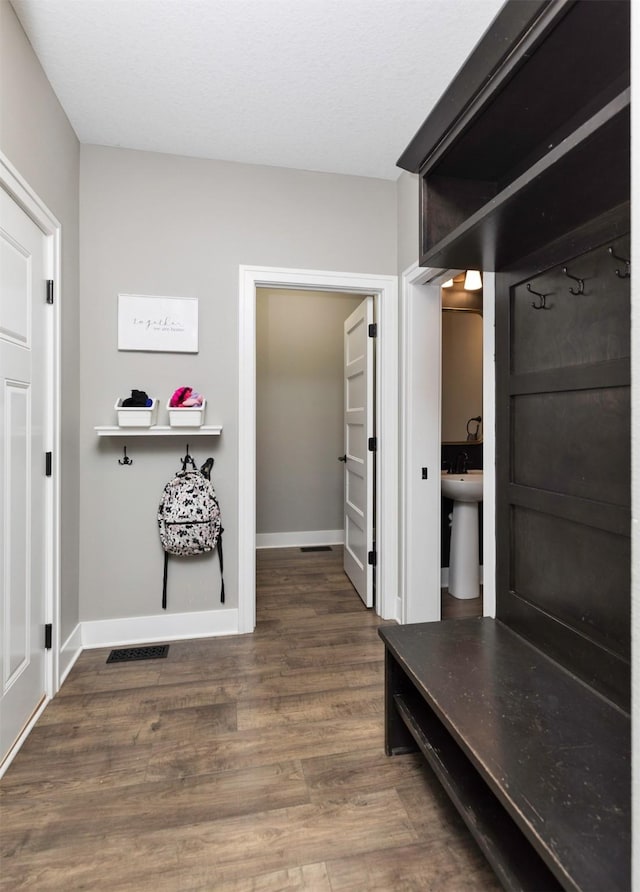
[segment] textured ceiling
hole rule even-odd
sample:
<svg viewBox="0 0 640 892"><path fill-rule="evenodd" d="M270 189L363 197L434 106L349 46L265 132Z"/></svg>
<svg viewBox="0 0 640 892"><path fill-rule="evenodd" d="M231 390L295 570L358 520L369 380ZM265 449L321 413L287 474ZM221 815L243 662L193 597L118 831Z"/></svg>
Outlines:
<svg viewBox="0 0 640 892"><path fill-rule="evenodd" d="M400 174L394 163L503 4L503 0L11 0L46 73L81 142L241 162L395 179Z"/></svg>

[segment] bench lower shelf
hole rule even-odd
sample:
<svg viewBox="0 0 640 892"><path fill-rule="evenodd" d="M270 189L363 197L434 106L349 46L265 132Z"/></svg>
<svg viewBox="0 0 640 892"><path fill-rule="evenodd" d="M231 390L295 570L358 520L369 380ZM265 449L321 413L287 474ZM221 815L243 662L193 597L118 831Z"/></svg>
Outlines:
<svg viewBox="0 0 640 892"><path fill-rule="evenodd" d="M501 882L505 888L527 892L552 892L563 889L503 807L480 777L468 759L434 714L417 695L409 693L393 697L396 707L403 721Z"/></svg>

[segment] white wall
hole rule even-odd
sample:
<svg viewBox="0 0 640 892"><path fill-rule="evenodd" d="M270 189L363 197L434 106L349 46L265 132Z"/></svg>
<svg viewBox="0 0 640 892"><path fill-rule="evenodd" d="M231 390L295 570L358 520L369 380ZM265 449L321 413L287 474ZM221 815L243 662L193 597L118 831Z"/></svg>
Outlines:
<svg viewBox="0 0 640 892"><path fill-rule="evenodd" d="M397 181L397 236L398 274L400 275L419 259L419 178L417 174L413 174L403 171Z"/></svg>
<svg viewBox="0 0 640 892"><path fill-rule="evenodd" d="M257 368L256 471L256 531L258 535L302 531L340 531L344 524L344 466L336 460L344 451L344 406L343 322L362 301L362 296L333 292L284 290L261 288L257 290L256 317Z"/></svg>
<svg viewBox="0 0 640 892"><path fill-rule="evenodd" d="M220 441L189 445L199 461L211 453L215 458L214 479L224 517L227 607L237 607L237 490L242 468L237 467L238 272L239 264L396 274L396 191L394 182L211 161L83 145L81 156L81 459L83 470L81 493L81 617L84 621L160 614L162 558L154 516L164 482L176 471L184 446L182 440L129 442L132 467L118 466L119 445L97 440L92 427L113 422L113 402L132 388L143 388L164 400L175 387L190 383L209 399L207 422L224 425ZM198 355L119 353L116 346L116 304L118 292L198 297L200 304L200 351ZM205 559L171 563L169 586L169 612L201 611L218 608L216 564Z"/></svg>
<svg viewBox="0 0 640 892"><path fill-rule="evenodd" d="M61 426L62 463L61 498L61 622L60 639L63 643L77 624L79 612L78 593L79 469L78 437L80 406L79 391L78 227L79 143L8 1L0 0L0 150L61 223L62 277L62 294L58 296L61 313L61 372L63 396Z"/></svg>
<svg viewBox="0 0 640 892"><path fill-rule="evenodd" d="M442 392L441 415L441 437L443 443L457 443L467 441L467 419L483 415L482 377L483 373L483 319L479 313L443 310L442 319ZM476 427L473 423L469 428L472 433Z"/></svg>

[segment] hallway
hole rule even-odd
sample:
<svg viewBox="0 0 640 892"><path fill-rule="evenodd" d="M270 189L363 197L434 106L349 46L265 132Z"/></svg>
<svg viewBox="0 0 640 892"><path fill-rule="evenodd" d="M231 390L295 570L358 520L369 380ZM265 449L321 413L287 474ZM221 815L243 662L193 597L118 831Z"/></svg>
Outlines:
<svg viewBox="0 0 640 892"><path fill-rule="evenodd" d="M78 890L257 892L306 889L315 892L464 892L500 889L497 881L420 756L385 757L383 745L383 646L377 634L378 618L365 608L343 575L341 548L326 552L303 554L295 548L258 552L258 625L254 635L171 643L167 659L107 665L108 649L85 651L0 783L0 821L2 841L1 889Z"/></svg>

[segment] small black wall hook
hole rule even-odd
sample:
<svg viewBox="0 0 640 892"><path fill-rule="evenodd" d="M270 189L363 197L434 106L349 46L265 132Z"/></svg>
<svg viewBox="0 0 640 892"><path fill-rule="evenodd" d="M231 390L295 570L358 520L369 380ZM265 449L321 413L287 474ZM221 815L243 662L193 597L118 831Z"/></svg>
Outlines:
<svg viewBox="0 0 640 892"><path fill-rule="evenodd" d="M616 260L623 262L627 267L626 271L621 272L620 268L616 268L615 273L619 278L630 278L630 265L631 261L621 257L615 254L613 247L609 247L608 251L611 257Z"/></svg>
<svg viewBox="0 0 640 892"><path fill-rule="evenodd" d="M578 288L569 288L570 293L574 295L579 295L584 293L584 280L575 276L571 275L568 271L566 265L563 269L563 273L568 277L572 279L578 283Z"/></svg>
<svg viewBox="0 0 640 892"><path fill-rule="evenodd" d="M537 292L532 289L530 284L527 284L527 290L532 294L541 299L540 304L536 304L534 300L531 305L535 310L545 309L551 309L546 306L546 297L547 295Z"/></svg>
<svg viewBox="0 0 640 892"><path fill-rule="evenodd" d="M187 470L188 463L194 471L198 469L194 460L191 456L189 452L189 445L187 442L186 447L186 452L185 456L181 459L182 463L182 470L183 472Z"/></svg>
<svg viewBox="0 0 640 892"><path fill-rule="evenodd" d="M123 459L118 459L118 463L121 465L132 465L133 461L127 454L127 450L126 446L123 446L123 455L124 455Z"/></svg>

